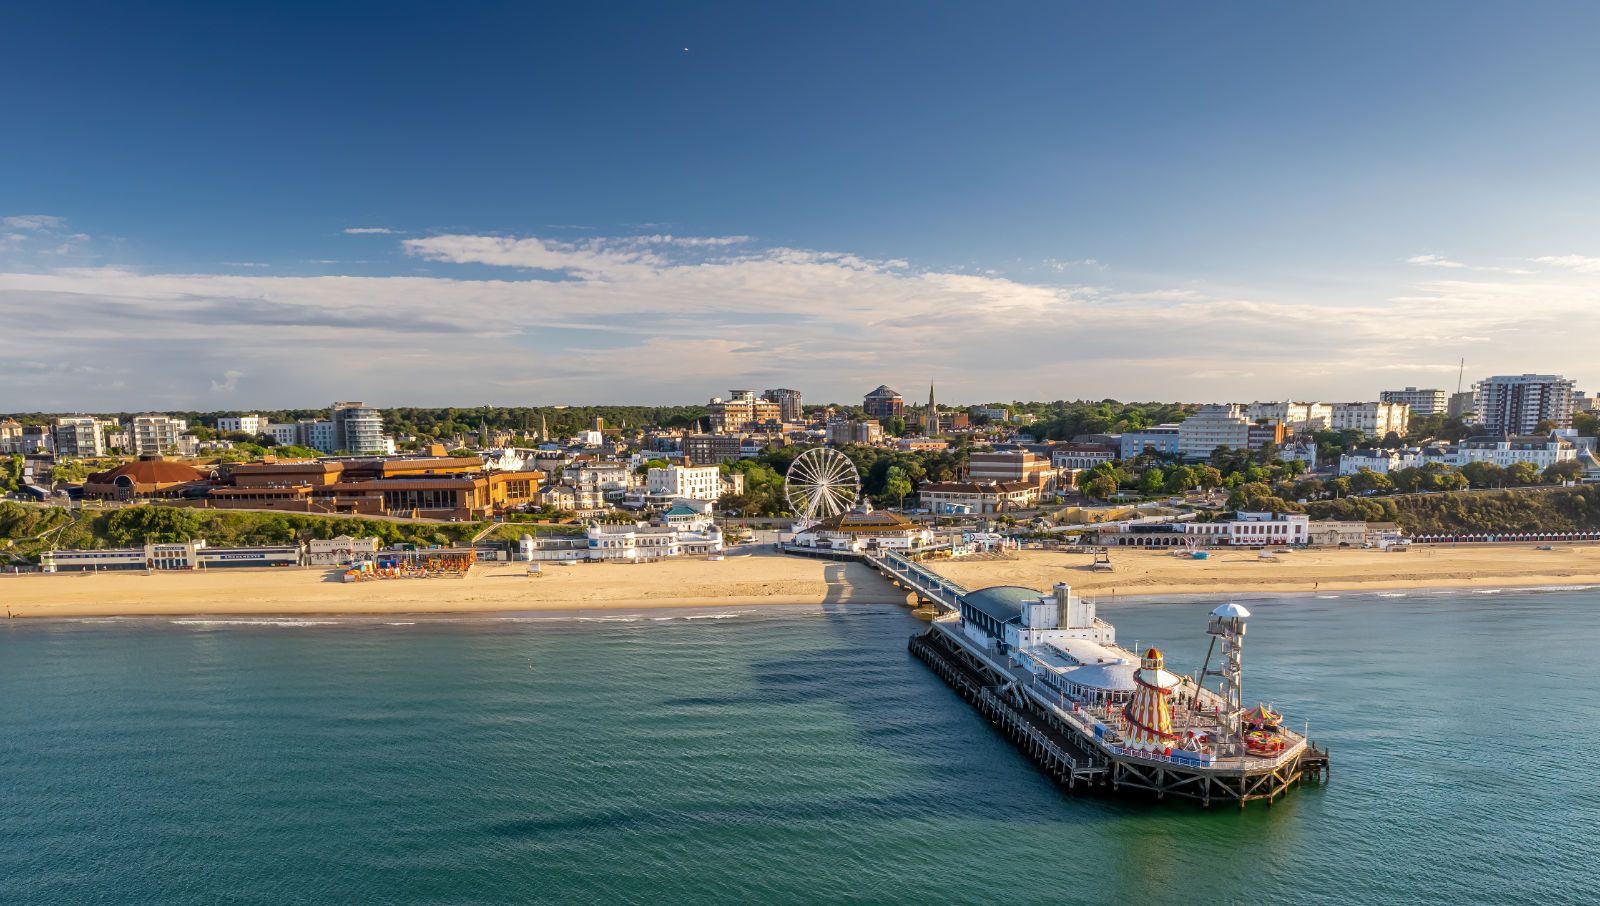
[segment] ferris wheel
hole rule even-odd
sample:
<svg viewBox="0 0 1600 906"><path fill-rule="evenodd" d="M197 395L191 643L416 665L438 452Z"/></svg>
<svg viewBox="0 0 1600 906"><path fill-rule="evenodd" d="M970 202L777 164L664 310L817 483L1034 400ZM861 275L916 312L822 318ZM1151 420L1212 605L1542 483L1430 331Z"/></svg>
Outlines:
<svg viewBox="0 0 1600 906"><path fill-rule="evenodd" d="M844 512L853 507L859 497L861 484L859 474L851 460L839 451L826 447L816 447L804 452L792 462L785 476L785 497L791 509L801 520L810 521L827 518Z"/></svg>

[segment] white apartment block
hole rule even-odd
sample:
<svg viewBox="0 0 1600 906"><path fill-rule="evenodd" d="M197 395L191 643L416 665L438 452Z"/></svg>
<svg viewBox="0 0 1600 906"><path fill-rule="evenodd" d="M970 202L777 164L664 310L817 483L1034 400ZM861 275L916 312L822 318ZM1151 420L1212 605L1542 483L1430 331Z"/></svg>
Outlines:
<svg viewBox="0 0 1600 906"><path fill-rule="evenodd" d="M1578 460L1577 450L1574 445L1558 436L1489 436L1468 438L1454 447L1452 464L1458 466L1473 462L1485 462L1504 467L1520 462L1529 462L1541 469L1561 462Z"/></svg>
<svg viewBox="0 0 1600 906"><path fill-rule="evenodd" d="M1488 434L1513 435L1530 435L1536 433L1540 422L1547 421L1555 428L1570 427L1575 395L1575 382L1558 375L1524 374L1491 377L1475 384L1476 421Z"/></svg>
<svg viewBox="0 0 1600 906"><path fill-rule="evenodd" d="M1446 413L1450 394L1442 389L1420 389L1413 387L1407 387L1401 390L1390 390L1380 391L1379 400L1385 403L1401 403L1410 406L1410 415L1420 417Z"/></svg>
<svg viewBox="0 0 1600 906"><path fill-rule="evenodd" d="M1342 476L1355 475L1364 468L1385 475L1398 470L1418 466L1422 464L1417 450L1405 450L1367 449L1341 454L1337 473Z"/></svg>
<svg viewBox="0 0 1600 906"><path fill-rule="evenodd" d="M331 453L340 449L336 426L332 421L326 420L303 419L298 424L300 431L298 443L324 453Z"/></svg>
<svg viewBox="0 0 1600 906"><path fill-rule="evenodd" d="M1370 402L1332 403L1332 418L1329 426L1332 430L1343 431L1349 430L1358 431L1371 438L1381 439L1391 432L1404 436L1408 428L1409 405L1402 403Z"/></svg>
<svg viewBox="0 0 1600 906"><path fill-rule="evenodd" d="M276 445L295 445L302 444L301 425L297 423L269 423L263 425L259 432L270 436Z"/></svg>
<svg viewBox="0 0 1600 906"><path fill-rule="evenodd" d="M1232 449L1247 449L1249 445L1249 427L1253 422L1245 418L1242 407L1230 404L1206 405L1197 413L1179 424L1178 453L1186 459L1201 460L1210 457L1217 447L1226 446Z"/></svg>
<svg viewBox="0 0 1600 906"><path fill-rule="evenodd" d="M218 432L235 433L242 433L254 435L263 433L268 425L267 419L255 414L232 417L220 417L217 421L217 428Z"/></svg>
<svg viewBox="0 0 1600 906"><path fill-rule="evenodd" d="M137 455L152 454L174 451L178 448L179 438L187 429L186 420L160 415L135 416L130 423L128 432L132 446L132 452Z"/></svg>
<svg viewBox="0 0 1600 906"><path fill-rule="evenodd" d="M664 468L651 468L647 474L647 489L650 496L710 501L717 501L723 495L723 480L719 466L692 466L670 465Z"/></svg>
<svg viewBox="0 0 1600 906"><path fill-rule="evenodd" d="M55 452L60 456L73 457L97 457L105 455L107 448L104 439L103 423L93 417L62 417L54 420L52 431Z"/></svg>
<svg viewBox="0 0 1600 906"><path fill-rule="evenodd" d="M1252 423L1264 420L1280 422L1297 433L1306 433L1330 429L1333 419L1333 406L1327 403L1282 401L1278 402L1255 402L1243 406L1243 416Z"/></svg>

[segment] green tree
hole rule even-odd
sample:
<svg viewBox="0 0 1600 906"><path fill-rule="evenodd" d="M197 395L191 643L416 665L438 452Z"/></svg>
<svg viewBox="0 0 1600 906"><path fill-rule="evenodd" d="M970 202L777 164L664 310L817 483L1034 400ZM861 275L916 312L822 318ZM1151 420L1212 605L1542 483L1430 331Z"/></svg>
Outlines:
<svg viewBox="0 0 1600 906"><path fill-rule="evenodd" d="M1505 479L1507 484L1514 486L1524 486L1538 484L1540 480L1540 471L1535 464L1525 461L1519 461L1505 468Z"/></svg>
<svg viewBox="0 0 1600 906"><path fill-rule="evenodd" d="M1165 491L1172 494L1182 494L1199 486L1199 480L1194 469L1187 466L1177 465L1166 471Z"/></svg>
<svg viewBox="0 0 1600 906"><path fill-rule="evenodd" d="M1363 466L1351 479L1350 486L1353 491L1364 494L1389 492L1394 490L1394 484L1387 475Z"/></svg>
<svg viewBox="0 0 1600 906"><path fill-rule="evenodd" d="M1481 489L1503 486L1505 479L1504 470L1492 463L1477 461L1466 463L1459 471L1468 479L1471 487Z"/></svg>
<svg viewBox="0 0 1600 906"><path fill-rule="evenodd" d="M1323 481L1313 478L1308 478L1300 481L1295 484L1292 492L1296 499L1311 500L1319 499L1326 491Z"/></svg>
<svg viewBox="0 0 1600 906"><path fill-rule="evenodd" d="M895 498L898 505L903 505L904 498L913 492L912 483L904 469L897 465L888 468L884 488L885 495Z"/></svg>
<svg viewBox="0 0 1600 906"><path fill-rule="evenodd" d="M1111 477L1105 474L1099 474L1092 477L1087 483L1082 485L1083 492L1088 497L1093 499L1104 500L1108 499L1116 493L1118 487L1116 481Z"/></svg>
<svg viewBox="0 0 1600 906"><path fill-rule="evenodd" d="M1568 460L1550 465L1543 471L1543 477L1546 482L1553 483L1561 483L1569 481L1576 481L1582 478L1584 470L1582 464L1575 460Z"/></svg>
<svg viewBox="0 0 1600 906"><path fill-rule="evenodd" d="M52 481L75 483L81 483L86 479L88 471L82 460L70 459L58 459L50 471Z"/></svg>
<svg viewBox="0 0 1600 906"><path fill-rule="evenodd" d="M1166 475L1160 467L1152 466L1145 470L1139 481L1139 487L1142 493L1149 495L1161 494L1165 489L1166 483Z"/></svg>

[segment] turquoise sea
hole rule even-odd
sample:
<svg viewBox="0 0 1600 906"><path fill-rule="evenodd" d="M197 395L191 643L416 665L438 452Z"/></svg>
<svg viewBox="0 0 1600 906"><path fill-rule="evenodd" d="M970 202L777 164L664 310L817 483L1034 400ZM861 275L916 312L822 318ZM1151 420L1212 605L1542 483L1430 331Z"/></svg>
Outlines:
<svg viewBox="0 0 1600 906"><path fill-rule="evenodd" d="M1254 612L1246 655L1247 695L1274 703L1332 750L1332 782L1244 812L1063 795L904 649L920 622L895 606L662 612L589 619L567 617L10 621L0 627L0 902L8 904L1043 903L1596 903L1600 897L1600 706L1593 679L1600 654L1600 594L1594 590L1479 591L1243 600ZM1203 652L1205 603L1133 603L1103 609L1125 642L1160 643L1177 669L1192 669Z"/></svg>

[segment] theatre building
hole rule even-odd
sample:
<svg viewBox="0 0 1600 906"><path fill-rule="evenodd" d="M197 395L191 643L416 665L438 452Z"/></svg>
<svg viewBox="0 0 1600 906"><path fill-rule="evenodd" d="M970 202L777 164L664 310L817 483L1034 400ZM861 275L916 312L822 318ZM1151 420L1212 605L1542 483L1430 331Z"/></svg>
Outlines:
<svg viewBox="0 0 1600 906"><path fill-rule="evenodd" d="M431 457L423 458L241 464L230 472L230 486L212 490L207 503L214 508L271 509L310 513L395 516L442 519L470 519L484 517L532 502L544 473L532 471L484 471L482 462L474 457Z"/></svg>

